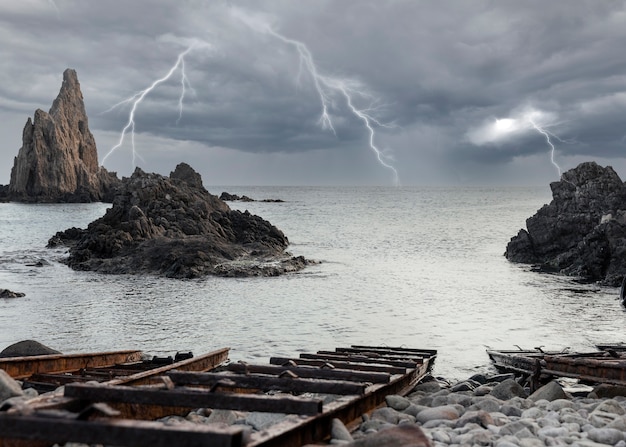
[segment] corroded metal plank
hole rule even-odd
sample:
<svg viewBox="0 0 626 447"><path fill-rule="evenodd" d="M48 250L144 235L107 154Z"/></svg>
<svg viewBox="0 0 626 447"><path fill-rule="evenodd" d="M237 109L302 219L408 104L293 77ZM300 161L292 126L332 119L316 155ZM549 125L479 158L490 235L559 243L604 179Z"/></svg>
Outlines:
<svg viewBox="0 0 626 447"><path fill-rule="evenodd" d="M382 364L407 368L414 368L422 362L415 361L403 361L380 358L374 358L358 355L342 355L330 352L332 353L326 353L310 354L306 353L300 354L300 357L304 359L314 359L323 360L327 362L340 361L347 361L357 363Z"/></svg>
<svg viewBox="0 0 626 447"><path fill-rule="evenodd" d="M427 354L405 354L388 352L384 352L367 351L350 348L336 348L336 351L319 351L316 353L325 355L327 354L338 355L359 356L363 356L374 359L380 359L413 362L420 364L423 362L424 357L431 357Z"/></svg>
<svg viewBox="0 0 626 447"><path fill-rule="evenodd" d="M215 373L172 372L167 374L177 385L192 385L215 386L226 388L247 388L265 391L275 390L287 392L303 393L304 392L345 395L354 394L364 394L366 384L346 381L332 380L323 380L302 378L257 376Z"/></svg>
<svg viewBox="0 0 626 447"><path fill-rule="evenodd" d="M438 351L433 349L408 348L404 347L393 347L379 346L357 345L352 345L351 348L360 350L373 351L395 352L399 352L413 354L425 355L429 357L433 357L437 355ZM342 348L336 348L339 349L344 349Z"/></svg>
<svg viewBox="0 0 626 447"><path fill-rule="evenodd" d="M305 362L305 364L315 363L314 367L259 365L251 365L239 363L230 364L227 368L231 371L244 374L251 374L256 373L270 375L279 375L289 371L295 373L298 377L335 380L345 380L357 382L387 383L390 379L390 373L386 372L370 372L357 370L343 369L339 366L330 367L326 363L319 361ZM392 368L391 374L406 373L406 368ZM290 359L273 358L282 362L278 364L288 363ZM383 369L389 369L384 366ZM356 367L365 365L352 366Z"/></svg>
<svg viewBox="0 0 626 447"><path fill-rule="evenodd" d="M322 401L317 399L305 399L288 396L283 397L259 395L244 395L213 393L203 390L196 390L181 388L166 390L151 388L142 388L108 385L75 384L66 384L65 391L66 397L95 402L118 402L136 404L174 406L197 408L214 408L247 411L272 412L310 415L322 413Z"/></svg>
<svg viewBox="0 0 626 447"><path fill-rule="evenodd" d="M220 365L228 360L230 348L226 347L204 354L200 356L187 359L157 368L152 369L112 380L106 383L112 385L118 385L122 384L129 385L140 385L152 383L156 383L158 376L175 369L182 371L194 371L203 372L208 371Z"/></svg>
<svg viewBox="0 0 626 447"><path fill-rule="evenodd" d="M24 357L13 357L0 359L0 369L4 369L10 376L16 379L23 379L37 373L59 373L71 371L77 371L84 368L113 366L120 363L136 362L141 360L141 351L135 350L74 354L58 354Z"/></svg>
<svg viewBox="0 0 626 447"><path fill-rule="evenodd" d="M232 427L220 428L189 424L181 425L166 425L159 422L126 420L94 421L83 421L71 419L16 415L4 414L0 413L0 446L10 445L13 439L40 441L63 444L69 442L123 446L136 446L169 447L175 445L190 447L218 446L223 447L240 447L243 442L242 427Z"/></svg>
<svg viewBox="0 0 626 447"><path fill-rule="evenodd" d="M350 370L365 372L381 372L391 374L404 374L406 371L406 367L399 367L387 365L367 364L337 360L320 360L305 358L270 357L270 364L275 365L286 366L290 364L301 366L311 366L324 367L329 365L337 369Z"/></svg>

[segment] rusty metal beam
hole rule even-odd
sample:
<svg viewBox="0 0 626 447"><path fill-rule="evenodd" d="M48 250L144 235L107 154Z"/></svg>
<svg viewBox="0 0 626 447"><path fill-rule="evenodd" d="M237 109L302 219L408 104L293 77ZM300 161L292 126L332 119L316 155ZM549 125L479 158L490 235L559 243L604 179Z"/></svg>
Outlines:
<svg viewBox="0 0 626 447"><path fill-rule="evenodd" d="M414 361L403 361L380 358L376 358L360 355L349 355L347 354L343 355L331 352L326 354L322 352L318 354L310 354L306 353L300 354L300 357L304 359L313 359L322 360L326 362L341 361L345 361L357 363L380 364L408 368L414 368L422 362Z"/></svg>
<svg viewBox="0 0 626 447"><path fill-rule="evenodd" d="M204 354L200 356L191 358L157 368L155 368L112 380L106 383L112 385L134 385L132 386L154 383L158 382L158 376L175 369L181 371L193 371L204 372L215 368L228 360L230 348L226 347Z"/></svg>
<svg viewBox="0 0 626 447"><path fill-rule="evenodd" d="M345 380L355 382L388 383L390 379L390 373L371 372L342 369L338 365L335 370L331 367L324 368L326 364L320 361L314 362L319 367L314 367L259 365L251 365L239 363L230 364L227 368L231 371L243 374L254 374L254 373L278 376L286 371L290 371L303 378L309 378L335 380ZM406 368L395 368L391 373L406 373ZM306 362L307 365L312 362Z"/></svg>
<svg viewBox="0 0 626 447"><path fill-rule="evenodd" d="M377 352L392 352L405 353L411 355L423 355L432 359L432 358L436 356L438 352L437 350L429 349L420 349L400 347L369 346L367 345L352 345L351 348L362 351ZM342 350L347 348L335 348L338 350Z"/></svg>
<svg viewBox="0 0 626 447"><path fill-rule="evenodd" d="M36 356L4 358L0 359L0 369L4 369L10 376L16 379L21 379L26 378L36 373L58 373L72 371L77 371L83 368L94 367L106 367L121 363L135 362L141 360L141 351L134 350L103 352L80 354L59 354Z"/></svg>
<svg viewBox="0 0 626 447"><path fill-rule="evenodd" d="M303 358L270 357L270 364L288 367L287 365L308 366L324 367L329 366L343 370L350 370L364 372L378 372L390 374L402 374L406 373L406 367L399 367L387 365L367 364L343 361L339 360L320 360Z"/></svg>
<svg viewBox="0 0 626 447"><path fill-rule="evenodd" d="M16 439L62 444L69 442L123 446L135 446L168 447L172 446L199 447L211 446L222 447L240 447L243 442L242 427L234 427L219 428L196 424L168 425L158 422L128 420L84 421L72 419L4 414L0 412L0 446L9 445Z"/></svg>
<svg viewBox="0 0 626 447"><path fill-rule="evenodd" d="M260 395L243 395L212 393L205 390L196 390L181 388L170 390L151 388L142 388L108 385L92 385L75 383L66 385L65 390L66 397L95 402L118 402L136 404L174 406L193 408L214 408L235 410L300 414L310 415L322 413L322 401L317 399L305 399L287 396L283 397Z"/></svg>
<svg viewBox="0 0 626 447"><path fill-rule="evenodd" d="M277 390L286 392L303 393L308 392L313 393L336 394L340 395L363 394L367 385L363 383L357 383L346 381L285 377L251 376L236 374L182 372L171 372L167 375L178 385L189 385L218 386L222 388L247 388L265 391Z"/></svg>

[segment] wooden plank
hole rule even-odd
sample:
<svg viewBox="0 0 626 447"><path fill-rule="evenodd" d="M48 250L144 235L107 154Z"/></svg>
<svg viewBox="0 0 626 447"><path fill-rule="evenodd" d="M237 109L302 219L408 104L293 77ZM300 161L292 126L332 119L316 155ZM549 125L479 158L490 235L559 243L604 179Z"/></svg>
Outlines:
<svg viewBox="0 0 626 447"><path fill-rule="evenodd" d="M284 366L262 365L251 365L239 363L235 363L227 366L227 370L243 374L254 374L254 373L278 376L288 371L295 373L298 377L335 380L346 380L356 382L388 383L390 379L390 374L386 372L376 372L358 371L346 369L321 368L317 367ZM392 373L406 373L406 368L393 368ZM317 361L313 361L319 366L323 366L325 362Z"/></svg>
<svg viewBox="0 0 626 447"><path fill-rule="evenodd" d="M327 354L310 354L304 353L299 356L304 359L315 359L322 360L326 362L341 361L347 361L355 363L381 364L407 368L414 368L421 363L420 362L410 361L402 361L377 358L376 359L364 356L350 355L341 355L333 353Z"/></svg>
<svg viewBox="0 0 626 447"><path fill-rule="evenodd" d="M287 396L283 397L259 395L243 395L211 393L206 390L195 390L183 388L171 390L165 390L153 388L142 388L108 385L92 385L75 383L66 385L64 396L94 402L119 402L152 405L175 406L195 408L214 408L247 411L271 412L309 415L322 413L322 400L316 399L305 399Z"/></svg>
<svg viewBox="0 0 626 447"><path fill-rule="evenodd" d="M235 374L180 372L171 372L167 375L178 385L188 385L219 386L225 388L247 388L265 391L279 391L301 393L305 392L343 395L358 394L364 394L366 384L346 381L310 379L305 378L271 377L258 375L252 376Z"/></svg>
<svg viewBox="0 0 626 447"><path fill-rule="evenodd" d="M316 416L311 416L299 421L283 421L261 432L252 433L246 447L298 447L329 437L333 418L338 418L348 425L384 402L387 395L392 394L402 395L412 390L417 383L428 371L430 367L428 358L425 363L414 369L409 370L407 374L393 376L389 384L379 384L369 387L364 395L350 398L346 395L326 405L324 413Z"/></svg>
<svg viewBox="0 0 626 447"><path fill-rule="evenodd" d="M182 371L196 371L201 372L208 371L227 361L230 349L226 347L204 354L200 356L187 359L167 365L109 381L107 384L112 385L118 385L122 384L135 386L140 385L154 383L158 381L157 377L167 372L175 369Z"/></svg>
<svg viewBox="0 0 626 447"><path fill-rule="evenodd" d="M375 346L361 345L352 345L351 348L361 350L371 351L398 352L421 355L424 354L429 357L433 357L437 355L438 351L431 349L426 349L398 347Z"/></svg>
<svg viewBox="0 0 626 447"><path fill-rule="evenodd" d="M290 364L294 364L300 366L312 366L323 367L327 365L332 365L335 369L352 370L364 372L379 372L391 374L402 374L406 373L406 367L398 367L387 365L366 364L360 363L354 363L338 360L322 360L299 358L271 357L270 360L270 364L275 365L286 366Z"/></svg>
<svg viewBox="0 0 626 447"><path fill-rule="evenodd" d="M142 352L137 350L126 350L120 351L74 354L58 354L38 356L2 358L0 360L0 369L4 369L9 375L15 379L24 379L36 373L59 373L79 370L83 368L96 367L106 367L121 363L126 363L140 361Z"/></svg>
<svg viewBox="0 0 626 447"><path fill-rule="evenodd" d="M138 446L167 447L174 446L197 447L213 446L218 447L238 447L243 445L243 429L239 427L216 428L198 424L168 425L159 422L126 420L114 420L82 421L71 419L4 414L0 412L0 446L10 445L12 439L21 439L63 444L69 442L123 446Z"/></svg>

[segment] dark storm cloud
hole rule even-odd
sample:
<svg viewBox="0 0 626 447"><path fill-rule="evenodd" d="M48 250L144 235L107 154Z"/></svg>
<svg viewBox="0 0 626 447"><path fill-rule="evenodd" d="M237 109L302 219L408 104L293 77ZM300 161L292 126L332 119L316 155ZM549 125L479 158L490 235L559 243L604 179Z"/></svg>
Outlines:
<svg viewBox="0 0 626 447"><path fill-rule="evenodd" d="M194 41L201 43L184 58L191 88L185 95L183 116L177 124L181 78L178 72L150 93L136 111L137 135L181 141L185 140L252 153L296 153L317 150L343 151L351 156L359 146L371 156L367 143L369 135L361 120L351 113L340 91L329 92L335 133L320 126L321 103L311 76L302 69L297 48L239 19L240 13L256 24L266 24L287 38L306 43L322 76L360 84L363 94L354 98L357 107L366 108L382 123L394 124L395 128L377 128L377 144L392 151L405 179L416 165L436 159L452 164L466 160L499 165L518 158L548 152L543 138L531 129L493 141L468 137L497 119L512 117L525 106L551 115L550 131L570 143L556 145L559 156L623 157L626 152L624 117L626 110L626 11L625 1L439 1L327 1L305 2L281 1L202 2L132 1L85 2L56 0L59 16L49 2L33 0L0 5L0 55L4 63L0 75L0 113L32 115L35 107L47 109L59 88L62 69L73 66L78 72L93 130L112 135L120 131L128 121L129 103L106 112L110 107L147 87L170 70L180 52Z"/></svg>

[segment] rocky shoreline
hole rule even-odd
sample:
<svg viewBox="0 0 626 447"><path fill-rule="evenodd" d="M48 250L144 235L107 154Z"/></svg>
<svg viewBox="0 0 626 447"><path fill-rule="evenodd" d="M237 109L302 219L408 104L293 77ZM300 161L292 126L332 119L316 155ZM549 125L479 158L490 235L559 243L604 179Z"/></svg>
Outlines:
<svg viewBox="0 0 626 447"><path fill-rule="evenodd" d="M451 384L440 378L428 377L406 396L390 395L386 397L386 405L362 417L362 422L349 430L338 420L332 421L332 436L328 444L361 447L480 446L513 447L532 447L562 445L577 447L592 447L606 445L626 447L626 388L600 384L590 392L571 394L554 380L531 394L510 374L490 375L477 374L466 380ZM200 408L190 412L186 417L170 416L160 420L170 424L244 425L248 431L263 430L277 422L293 416L273 413L245 413L228 410L213 410ZM22 390L19 383L0 373L0 408L24 406L38 394L33 390ZM61 388L52 393L62 393Z"/></svg>

